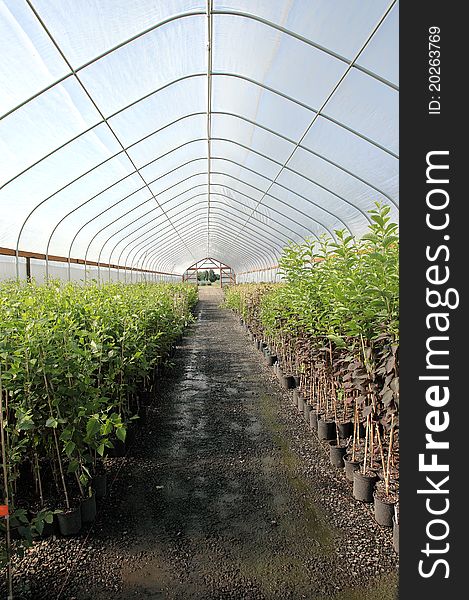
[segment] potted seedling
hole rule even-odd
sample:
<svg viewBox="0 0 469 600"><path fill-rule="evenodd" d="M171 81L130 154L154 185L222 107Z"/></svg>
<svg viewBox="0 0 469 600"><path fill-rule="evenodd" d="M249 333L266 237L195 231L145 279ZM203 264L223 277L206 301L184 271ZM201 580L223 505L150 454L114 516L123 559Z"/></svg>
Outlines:
<svg viewBox="0 0 469 600"><path fill-rule="evenodd" d="M376 484L376 488L374 494L374 512L376 522L380 525L392 528L393 524L394 509L398 499L396 491L391 488L391 466L393 450L393 446L395 422L395 415L391 415L391 425L389 435L389 442L387 452L387 460L385 461L384 451L378 427L377 432L382 463L382 470L384 475L383 480Z"/></svg>
<svg viewBox="0 0 469 600"><path fill-rule="evenodd" d="M354 498L363 502L369 503L373 502L373 497L374 487L377 480L378 479L376 473L369 468L370 457L372 453L370 448L373 436L372 430L371 411L367 413L366 424L365 447L363 465L360 470L354 471L353 476L353 494Z"/></svg>

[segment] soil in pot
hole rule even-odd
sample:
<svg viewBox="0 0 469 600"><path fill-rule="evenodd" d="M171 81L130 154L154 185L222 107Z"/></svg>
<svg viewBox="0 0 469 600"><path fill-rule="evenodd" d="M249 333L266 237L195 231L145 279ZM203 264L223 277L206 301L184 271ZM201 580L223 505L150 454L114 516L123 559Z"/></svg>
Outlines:
<svg viewBox="0 0 469 600"><path fill-rule="evenodd" d="M57 518L61 535L65 536L69 536L76 535L80 532L82 525L81 514L81 510L80 506L75 507L77 508L70 509L60 513L61 512L57 513Z"/></svg>
<svg viewBox="0 0 469 600"><path fill-rule="evenodd" d="M87 497L81 501L80 505L81 507L81 520L83 524L87 523L91 523L95 520L96 516L96 497L94 491L91 496Z"/></svg>
<svg viewBox="0 0 469 600"><path fill-rule="evenodd" d="M397 497L395 493L390 493L386 494L383 481L376 484L374 495L374 513L376 522L382 526L389 527L393 527L393 520L396 502L397 502Z"/></svg>
<svg viewBox="0 0 469 600"><path fill-rule="evenodd" d="M363 474L359 469L358 471L354 471L353 478L353 497L360 501L369 503L373 502L373 497L374 487L377 480L376 474L370 472L370 473Z"/></svg>
<svg viewBox="0 0 469 600"><path fill-rule="evenodd" d="M350 420L346 422L341 422L337 423L337 428L338 434L340 439L346 439L352 436L353 434L353 424Z"/></svg>
<svg viewBox="0 0 469 600"><path fill-rule="evenodd" d="M337 441L330 441L330 461L332 465L338 468L344 468L344 464L343 459L346 453L347 449L345 445L337 445Z"/></svg>
<svg viewBox="0 0 469 600"><path fill-rule="evenodd" d="M343 461L344 463L346 479L352 482L353 482L354 476L353 478L354 471L358 471L359 470L361 465L361 461L357 460L352 460L350 456L350 458L344 457Z"/></svg>
<svg viewBox="0 0 469 600"><path fill-rule="evenodd" d="M318 433L318 438L321 440L332 440L336 439L336 425L334 421L327 420L321 419L323 418L318 419L318 425L317 429Z"/></svg>

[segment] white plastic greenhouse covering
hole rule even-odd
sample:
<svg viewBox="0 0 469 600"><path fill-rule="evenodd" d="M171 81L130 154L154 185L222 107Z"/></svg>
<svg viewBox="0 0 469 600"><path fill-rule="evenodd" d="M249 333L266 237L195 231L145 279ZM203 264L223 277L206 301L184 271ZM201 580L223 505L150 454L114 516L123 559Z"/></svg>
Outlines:
<svg viewBox="0 0 469 600"><path fill-rule="evenodd" d="M99 262L106 278L130 277L130 269L136 269L134 279L159 271L167 279L208 255L231 266L241 279L274 277L280 252L287 243L345 228L357 235L363 234L369 222L367 212L377 200L391 205L393 219L398 219L398 2L376 0L12 0L0 1L0 208L0 246L11 254L0 256L0 277L25 276L25 252L43 254L47 261L36 260L31 275L41 277L47 262L49 275L81 280L87 267L94 278Z"/></svg>

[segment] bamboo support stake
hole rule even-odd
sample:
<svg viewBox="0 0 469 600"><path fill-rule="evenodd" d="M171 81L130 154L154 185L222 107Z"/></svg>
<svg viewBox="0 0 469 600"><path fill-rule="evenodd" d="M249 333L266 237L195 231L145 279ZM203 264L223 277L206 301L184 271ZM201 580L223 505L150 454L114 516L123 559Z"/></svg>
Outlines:
<svg viewBox="0 0 469 600"><path fill-rule="evenodd" d="M370 424L370 415L368 415L367 418L366 426L365 441L364 464L363 462L363 473L365 476L366 470L367 461L368 449L368 442L370 431L369 422Z"/></svg>
<svg viewBox="0 0 469 600"><path fill-rule="evenodd" d="M356 452L357 446L357 442L359 435L358 411L357 401L355 398L354 413L354 423L353 434L352 457L352 461L355 461Z"/></svg>
<svg viewBox="0 0 469 600"><path fill-rule="evenodd" d="M387 495L389 493L390 477L390 471L391 459L393 448L394 433L395 421L395 415L392 413L391 420L390 439L388 451L387 468L385 474L385 490Z"/></svg>
<svg viewBox="0 0 469 600"><path fill-rule="evenodd" d="M384 452L381 437L379 430L379 425L380 424L376 423L376 430L379 448L382 467L383 473L383 475L386 479L386 472L385 463Z"/></svg>

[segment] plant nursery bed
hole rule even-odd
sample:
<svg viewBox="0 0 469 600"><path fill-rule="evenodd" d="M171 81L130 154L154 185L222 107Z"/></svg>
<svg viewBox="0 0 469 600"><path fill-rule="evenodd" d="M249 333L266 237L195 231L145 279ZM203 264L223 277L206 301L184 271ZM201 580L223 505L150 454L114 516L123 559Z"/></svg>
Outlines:
<svg viewBox="0 0 469 600"><path fill-rule="evenodd" d="M373 519L373 507L352 499L350 483L342 472L330 466L328 442L319 442L291 402L292 391L283 389L233 312L220 307L221 297L219 289L203 288L196 312L198 317L174 355L174 370L165 374L150 401L145 420L137 427L134 442L127 448L125 457L106 458L107 495L99 501L97 519L74 537L52 536L34 543L23 559L15 558L15 598L27 600L126 600L130 598L276 600L304 598L343 600L351 598L393 600L397 595L397 555L392 547L392 530L380 527Z"/></svg>

